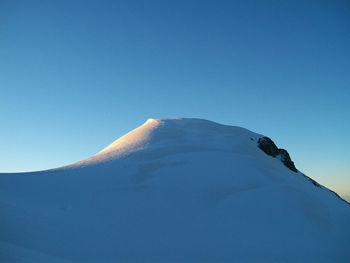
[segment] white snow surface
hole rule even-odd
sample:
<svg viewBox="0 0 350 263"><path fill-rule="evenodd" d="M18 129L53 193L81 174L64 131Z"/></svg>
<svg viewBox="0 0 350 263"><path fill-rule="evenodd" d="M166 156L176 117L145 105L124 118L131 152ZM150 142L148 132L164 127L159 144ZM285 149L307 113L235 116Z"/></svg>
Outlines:
<svg viewBox="0 0 350 263"><path fill-rule="evenodd" d="M301 172L293 173L277 158L270 157L257 147L257 140L263 136L243 128L223 125L200 119L149 119L146 123L117 140L97 154L83 161L61 168L29 173L0 174L0 263L13 262L23 263L58 262L179 263L262 262L350 262L350 206L325 187L316 187Z"/></svg>

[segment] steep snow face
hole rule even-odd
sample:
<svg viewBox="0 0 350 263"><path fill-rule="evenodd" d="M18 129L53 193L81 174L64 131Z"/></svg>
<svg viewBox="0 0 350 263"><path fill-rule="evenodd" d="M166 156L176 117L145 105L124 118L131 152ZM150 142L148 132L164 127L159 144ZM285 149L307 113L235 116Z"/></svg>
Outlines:
<svg viewBox="0 0 350 263"><path fill-rule="evenodd" d="M317 187L300 172L293 172L284 165L280 159L269 156L258 147L258 140L263 136L242 128L223 125L201 119L150 119L146 123L117 140L97 154L78 163L56 169L31 173L0 174L0 262L185 262L350 262L350 206L324 187Z"/></svg>

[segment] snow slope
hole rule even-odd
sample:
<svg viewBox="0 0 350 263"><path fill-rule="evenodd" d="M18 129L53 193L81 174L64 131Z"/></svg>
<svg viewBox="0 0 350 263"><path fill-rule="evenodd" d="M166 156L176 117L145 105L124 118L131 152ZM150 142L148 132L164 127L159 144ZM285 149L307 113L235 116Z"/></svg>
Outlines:
<svg viewBox="0 0 350 263"><path fill-rule="evenodd" d="M263 136L242 128L223 125L200 119L149 119L146 123L117 140L96 155L80 162L61 168L30 173L0 174L0 262L119 262L185 263L190 262L350 262L350 206L325 187L317 187L300 172L296 173L284 166L280 159L270 157L257 147L257 140Z"/></svg>

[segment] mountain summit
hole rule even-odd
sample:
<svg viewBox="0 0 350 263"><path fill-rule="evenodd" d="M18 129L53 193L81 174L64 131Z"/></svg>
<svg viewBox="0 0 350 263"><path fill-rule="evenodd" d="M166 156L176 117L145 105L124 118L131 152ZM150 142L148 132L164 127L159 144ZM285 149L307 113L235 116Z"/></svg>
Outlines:
<svg viewBox="0 0 350 263"><path fill-rule="evenodd" d="M298 171L287 151L277 147L271 139L243 128L224 125L202 119L149 119L144 124L120 138L95 155L85 160L60 168L30 173L0 174L0 209L1 213L0 234L0 262L151 262L156 263L191 262L350 262L350 206L334 193Z"/></svg>

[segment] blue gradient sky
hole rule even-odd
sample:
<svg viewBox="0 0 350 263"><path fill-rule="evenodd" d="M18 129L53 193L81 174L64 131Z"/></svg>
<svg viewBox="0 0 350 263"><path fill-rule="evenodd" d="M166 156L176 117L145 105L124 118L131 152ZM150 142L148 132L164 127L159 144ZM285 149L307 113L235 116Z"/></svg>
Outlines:
<svg viewBox="0 0 350 263"><path fill-rule="evenodd" d="M0 172L29 171L57 167L89 157L122 135L142 124L149 117L196 117L244 127L271 137L278 145L288 150L299 169L321 183L344 195L350 193L350 5L348 1L185 1L4 1L0 5Z"/></svg>

